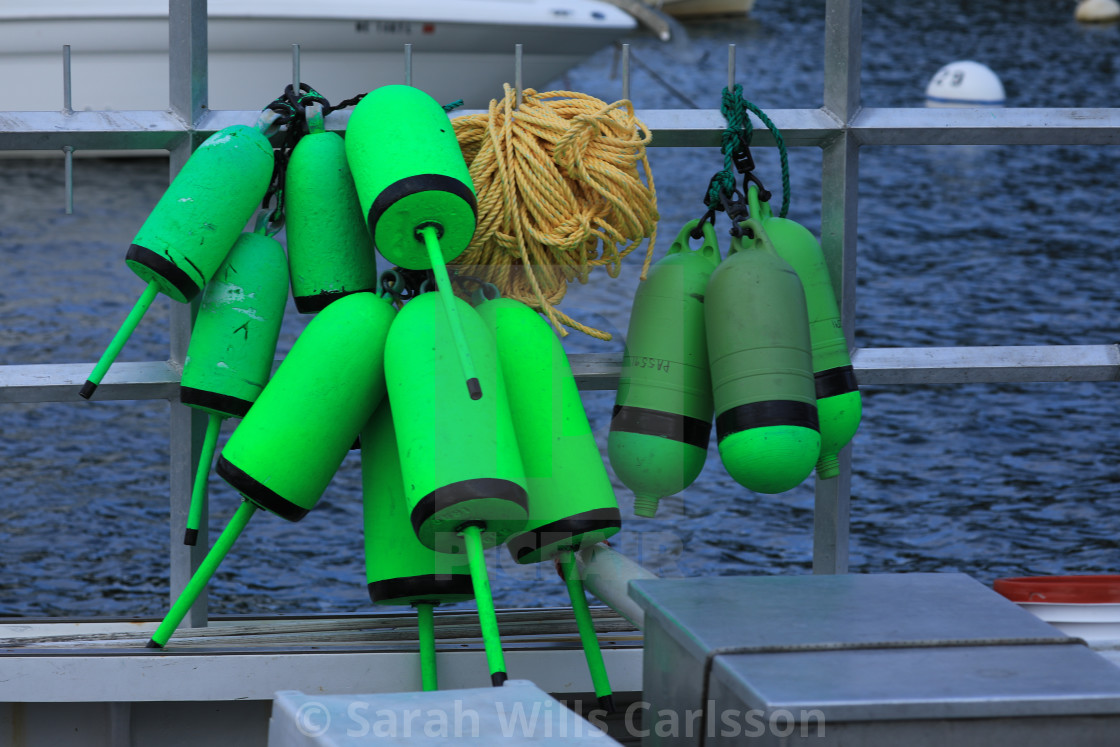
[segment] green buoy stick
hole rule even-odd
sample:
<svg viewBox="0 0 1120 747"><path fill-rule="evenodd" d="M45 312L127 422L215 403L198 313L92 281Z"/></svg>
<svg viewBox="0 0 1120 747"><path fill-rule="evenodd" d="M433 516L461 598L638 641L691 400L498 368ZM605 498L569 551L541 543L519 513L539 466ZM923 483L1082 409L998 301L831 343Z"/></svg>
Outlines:
<svg viewBox="0 0 1120 747"><path fill-rule="evenodd" d="M159 293L160 289L158 281L153 280L148 283L146 288L115 335L79 392L80 396L89 400L132 333Z"/></svg>
<svg viewBox="0 0 1120 747"><path fill-rule="evenodd" d="M420 652L421 673L422 687L423 691L438 691L438 683L436 659L434 619L434 611L435 603L421 601L414 603L418 617L418 629Z"/></svg>
<svg viewBox="0 0 1120 747"><path fill-rule="evenodd" d="M583 583L579 575L573 552L565 549L557 555L565 583L568 591L592 681L599 705L609 713L613 713L615 709L609 679L585 594Z"/></svg>
<svg viewBox="0 0 1120 747"><path fill-rule="evenodd" d="M423 237L436 278L437 285L449 322L471 399L476 400L481 399L482 393L463 330L442 251L439 242L437 226L429 224L418 228L419 234Z"/></svg>
<svg viewBox="0 0 1120 747"><path fill-rule="evenodd" d="M221 426L226 418L213 412L209 413L207 429L202 446L191 497L184 539L184 544L191 546L196 545L201 518L207 495L207 484L214 453Z"/></svg>
<svg viewBox="0 0 1120 747"><path fill-rule="evenodd" d="M502 686L508 678L500 642L500 636L486 566L480 526L476 524L467 524L457 532L465 541L468 560L487 660L491 675L492 684L496 687Z"/></svg>
<svg viewBox="0 0 1120 747"><path fill-rule="evenodd" d="M147 648L162 648L168 641L211 578L257 509L256 503L244 500L200 565L193 576L147 644Z"/></svg>

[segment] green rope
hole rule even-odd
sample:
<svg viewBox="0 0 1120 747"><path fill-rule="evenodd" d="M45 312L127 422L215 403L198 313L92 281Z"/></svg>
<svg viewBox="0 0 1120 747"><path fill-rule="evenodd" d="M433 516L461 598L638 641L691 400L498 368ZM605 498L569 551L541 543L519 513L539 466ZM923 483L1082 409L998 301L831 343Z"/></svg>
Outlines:
<svg viewBox="0 0 1120 747"><path fill-rule="evenodd" d="M713 176L704 201L709 208L718 207L721 193L730 196L734 190L734 154L742 148L748 148L754 131L748 112L753 113L763 122L772 133L779 151L782 181L782 204L779 217L786 217L790 202L790 184L787 147L779 130L762 110L742 96L742 84L736 84L733 89L724 88L722 92L721 111L728 125L721 135L721 147L724 157L724 169Z"/></svg>

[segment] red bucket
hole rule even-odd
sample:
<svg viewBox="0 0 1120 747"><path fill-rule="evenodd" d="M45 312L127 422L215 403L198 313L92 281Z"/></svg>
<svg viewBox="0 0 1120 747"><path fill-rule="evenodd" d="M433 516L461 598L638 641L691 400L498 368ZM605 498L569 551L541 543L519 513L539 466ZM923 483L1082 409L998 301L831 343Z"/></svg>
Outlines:
<svg viewBox="0 0 1120 747"><path fill-rule="evenodd" d="M1084 576L1050 576L1002 578L994 581L994 590L1012 601L1019 603L1084 604L1120 604L1120 575L1086 575Z"/></svg>

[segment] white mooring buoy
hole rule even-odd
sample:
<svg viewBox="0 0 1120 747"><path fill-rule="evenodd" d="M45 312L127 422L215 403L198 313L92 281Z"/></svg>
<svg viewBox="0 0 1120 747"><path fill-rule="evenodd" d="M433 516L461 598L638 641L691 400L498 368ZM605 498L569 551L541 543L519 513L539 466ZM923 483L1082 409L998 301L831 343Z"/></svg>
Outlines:
<svg viewBox="0 0 1120 747"><path fill-rule="evenodd" d="M988 67L975 61L966 60L949 63L935 73L926 88L926 100L928 106L1002 106L1005 101L1005 92L999 77Z"/></svg>
<svg viewBox="0 0 1120 747"><path fill-rule="evenodd" d="M1112 22L1120 20L1120 3L1116 0L1081 0L1078 4L1075 11L1075 19L1080 22L1095 23Z"/></svg>

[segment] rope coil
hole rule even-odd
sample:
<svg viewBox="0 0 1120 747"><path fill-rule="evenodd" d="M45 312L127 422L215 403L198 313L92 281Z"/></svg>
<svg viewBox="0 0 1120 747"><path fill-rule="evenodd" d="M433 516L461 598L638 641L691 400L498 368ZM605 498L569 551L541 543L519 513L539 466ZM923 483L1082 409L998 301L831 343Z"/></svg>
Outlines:
<svg viewBox="0 0 1120 747"><path fill-rule="evenodd" d="M645 150L653 135L635 116L631 102L623 100L609 104L585 94L568 91L539 92L524 88L520 108L516 104L516 91L506 83L502 100L492 100L488 112L453 119L453 125L478 195L478 222L472 242L455 263L459 268L498 287L504 297L515 298L544 314L563 337L566 333L561 324L602 340L611 340L611 334L585 326L555 308L573 279L585 284L593 267L603 266L612 279L621 272L621 261L645 239L650 238L642 271L643 279L652 257L658 218L654 181Z"/></svg>

